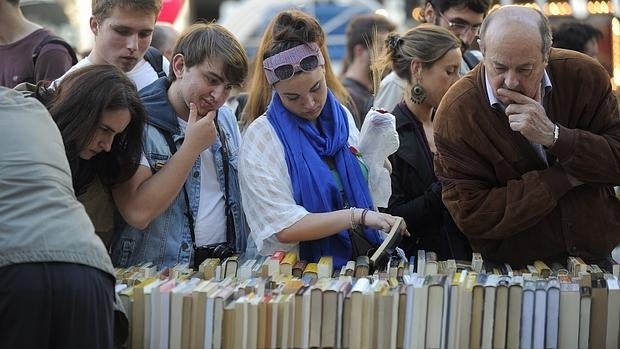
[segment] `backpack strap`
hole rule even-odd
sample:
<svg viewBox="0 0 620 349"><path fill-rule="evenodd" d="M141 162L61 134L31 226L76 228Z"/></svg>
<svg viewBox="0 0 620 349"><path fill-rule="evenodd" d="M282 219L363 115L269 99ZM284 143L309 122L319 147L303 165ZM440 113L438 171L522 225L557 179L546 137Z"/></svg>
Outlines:
<svg viewBox="0 0 620 349"><path fill-rule="evenodd" d="M163 69L163 56L161 52L157 49L151 46L147 50L144 56L144 58L151 66L157 74L158 78L167 76Z"/></svg>
<svg viewBox="0 0 620 349"><path fill-rule="evenodd" d="M59 36L53 35L49 35L39 42L39 43L33 50L32 55L33 65L36 66L36 61L43 47L48 44L56 44L64 46L67 50L70 56L72 61L72 65L75 65L78 61L76 54L72 46Z"/></svg>
<svg viewBox="0 0 620 349"><path fill-rule="evenodd" d="M224 194L226 221L226 237L227 243L234 248L236 242L235 227L234 219L230 205L229 184L229 154L226 136L221 130L218 120L218 113L217 111L214 119L215 127L221 142L220 152L223 160L224 182L225 190ZM183 189L183 195L186 205L186 210L185 215L188 221L191 237L195 248L196 248L195 227L195 221L191 211L190 201L186 185L184 182ZM176 153L177 148L172 135L168 130L165 130L151 123L155 127L163 134L170 151L171 157ZM155 169L151 167L152 173L155 173Z"/></svg>

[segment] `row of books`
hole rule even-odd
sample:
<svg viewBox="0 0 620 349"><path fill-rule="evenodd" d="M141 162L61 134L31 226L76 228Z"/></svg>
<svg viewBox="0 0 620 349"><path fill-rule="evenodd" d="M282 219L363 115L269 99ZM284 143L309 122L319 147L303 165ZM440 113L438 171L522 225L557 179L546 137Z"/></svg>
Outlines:
<svg viewBox="0 0 620 349"><path fill-rule="evenodd" d="M195 272L183 265L158 272L149 264L117 271L119 295L130 318L130 347L137 348L497 348L619 348L620 310L620 289L617 276L573 258L569 259L565 268L549 267L538 261L533 268L507 271L508 265L501 268L485 265L477 255L468 266L452 261L437 261L433 253L422 252L416 260L391 259L385 269L356 277L357 263L348 265L337 271L330 271L330 258L323 258L316 265L316 276L307 266L293 277L294 258L280 253L253 263L247 278L242 276L243 257L237 257L234 276L232 259L218 264L208 279L206 270Z"/></svg>

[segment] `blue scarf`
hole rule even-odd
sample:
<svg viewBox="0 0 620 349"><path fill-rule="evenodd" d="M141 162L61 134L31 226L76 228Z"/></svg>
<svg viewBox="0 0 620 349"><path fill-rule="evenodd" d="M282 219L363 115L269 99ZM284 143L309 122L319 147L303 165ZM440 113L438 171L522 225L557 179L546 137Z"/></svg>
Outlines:
<svg viewBox="0 0 620 349"><path fill-rule="evenodd" d="M294 200L311 213L330 212L343 209L344 205L341 193L329 167L323 159L331 156L341 180L345 196L352 207L373 209L373 205L371 196L357 158L350 150L348 144L349 128L346 112L329 89L326 102L317 121L316 128L310 121L297 116L284 107L278 94L274 93L272 100L268 107L267 115L284 147L286 161L292 184ZM333 256L333 264L337 267L344 265L351 258L352 248L347 229L336 234L317 240L300 242L300 258L314 263L322 256ZM366 228L363 233L370 243L376 246L381 243L381 236L376 230Z"/></svg>

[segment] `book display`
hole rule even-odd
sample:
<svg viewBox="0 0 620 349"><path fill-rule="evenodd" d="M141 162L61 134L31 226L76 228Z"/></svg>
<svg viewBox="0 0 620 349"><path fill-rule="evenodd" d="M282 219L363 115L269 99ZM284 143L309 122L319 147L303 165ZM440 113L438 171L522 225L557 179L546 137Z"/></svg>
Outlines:
<svg viewBox="0 0 620 349"><path fill-rule="evenodd" d="M300 263L296 254L280 252L260 259L246 259L242 256L222 261L205 260L196 273L185 264L157 272L148 264L117 270L117 290L130 320L129 348L450 348L620 348L620 286L616 268L606 271L571 257L565 267L548 267L541 262L520 270L483 263L477 254L472 262L437 260L434 254L420 251L425 263L415 265L415 258L406 261L396 257L385 258L385 267L374 268L371 259L351 261L337 271L333 269L331 258L325 257L317 263ZM304 265L303 272L294 271Z"/></svg>

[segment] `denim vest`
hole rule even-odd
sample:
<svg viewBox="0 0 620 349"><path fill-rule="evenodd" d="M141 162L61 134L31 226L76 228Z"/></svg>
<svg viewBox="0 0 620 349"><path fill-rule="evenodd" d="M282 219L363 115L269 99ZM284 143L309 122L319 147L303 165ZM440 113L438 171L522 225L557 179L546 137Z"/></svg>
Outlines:
<svg viewBox="0 0 620 349"><path fill-rule="evenodd" d="M160 268L173 266L179 263L190 263L193 251L193 243L186 214L187 207L183 191L181 189L172 204L144 230L134 228L119 218L116 225L117 235L112 247L112 259L115 266L126 267L145 262L152 262ZM178 125L177 116L167 98L167 91L170 85L167 78L162 78L140 91L141 98L149 117L148 124L145 130L144 153L153 172L161 169L172 156L163 132L170 132L179 149L185 136ZM226 137L229 153L229 197L225 198L229 203L234 220L236 239L236 249L241 252L245 251L249 229L242 210L241 198L238 180L238 158L240 143L240 137L235 117L230 109L223 107L218 110L218 124L222 133ZM200 176L201 160L198 156L184 185L189 197L190 208L195 221L199 205L200 193ZM210 149L214 157L216 172L221 191L225 193L225 181L222 156L220 150L222 145L218 136Z"/></svg>

